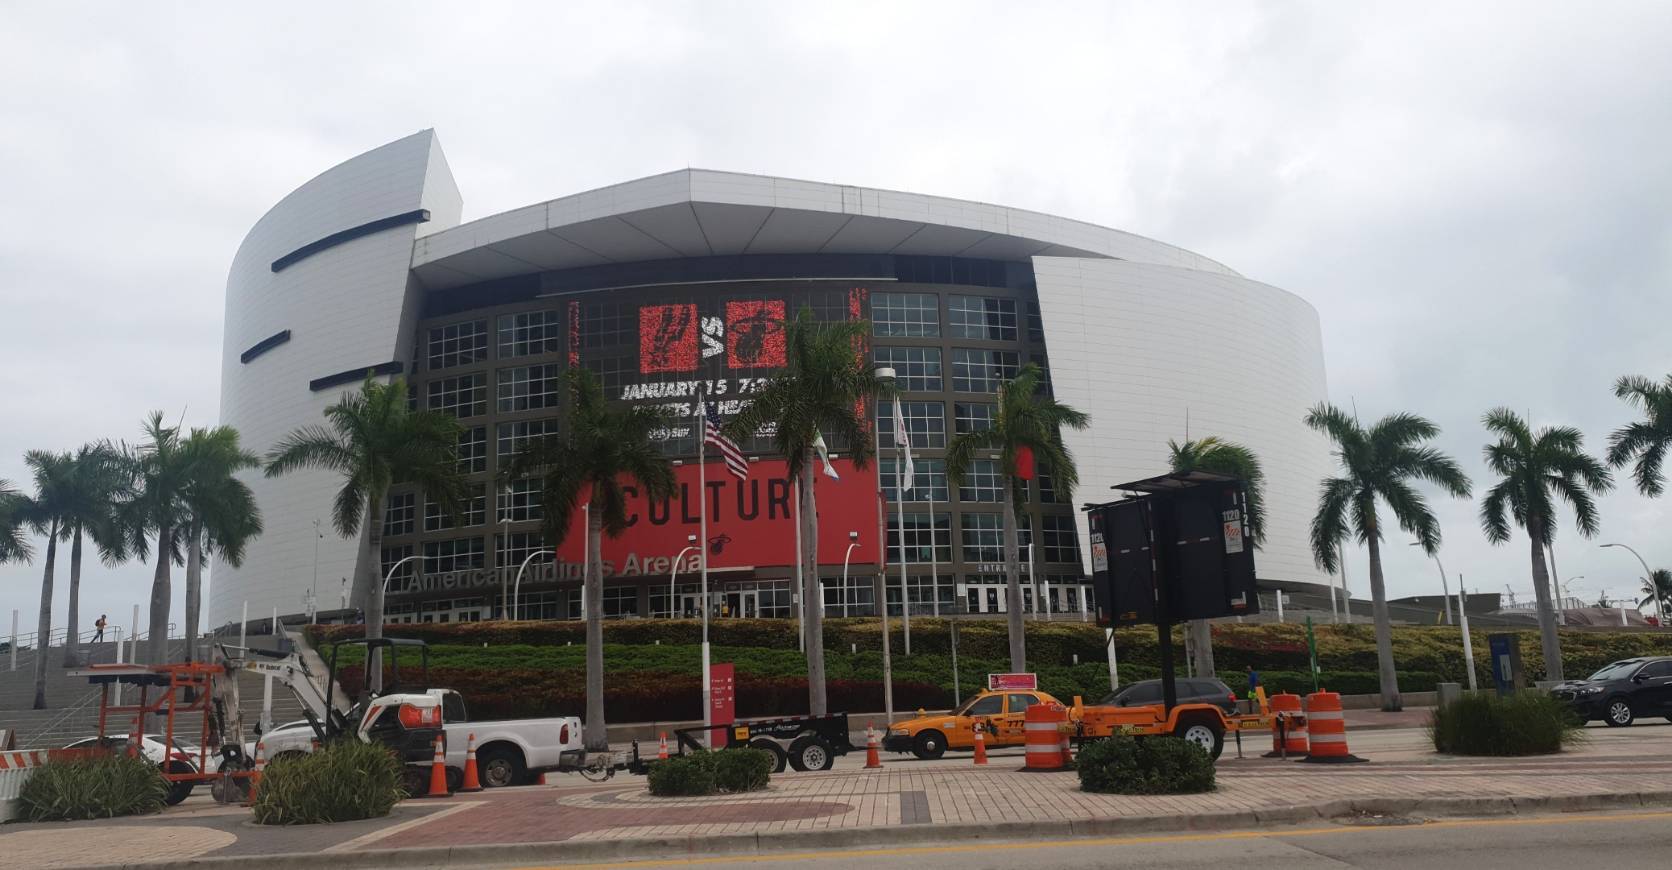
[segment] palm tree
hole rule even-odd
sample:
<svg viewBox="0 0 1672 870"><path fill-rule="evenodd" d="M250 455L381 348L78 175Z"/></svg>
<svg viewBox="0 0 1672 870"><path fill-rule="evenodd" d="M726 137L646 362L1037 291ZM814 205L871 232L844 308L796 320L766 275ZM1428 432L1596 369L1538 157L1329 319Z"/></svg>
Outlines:
<svg viewBox="0 0 1672 870"><path fill-rule="evenodd" d="M1672 570L1662 568L1653 570L1641 590L1646 596L1639 601L1639 607L1655 604L1657 615L1672 612Z"/></svg>
<svg viewBox="0 0 1672 870"><path fill-rule="evenodd" d="M1008 498L1003 499L1004 515L1003 551L1006 570L1010 666L1015 673L1027 670L1018 555L1018 511L1026 500L1026 482L1018 477L1018 455L1031 452L1049 470L1058 500L1069 501L1078 482L1077 467L1060 434L1063 427L1082 429L1089 424L1089 416L1044 394L1042 369L1030 362L1019 369L1013 378L1000 386L997 411L991 428L957 434L950 442L947 451L947 472L949 485L957 488L979 454L997 452Z"/></svg>
<svg viewBox="0 0 1672 870"><path fill-rule="evenodd" d="M579 367L567 372L571 401L566 431L534 441L514 458L505 474L507 480L538 473L542 479L543 533L554 549L565 540L574 512L584 499L586 506L587 562L583 581L586 627L586 715L583 737L588 750L601 751L609 749L604 710L602 611L603 592L602 537L619 537L628 527L626 487L636 483L648 499L665 499L673 494L676 482L673 467L651 436L672 423L675 415L664 407L633 407L608 402L593 372Z"/></svg>
<svg viewBox="0 0 1672 870"><path fill-rule="evenodd" d="M1581 432L1571 427L1547 427L1533 432L1527 422L1510 409L1497 408L1482 418L1487 431L1499 435L1499 441L1484 448L1488 469L1504 478L1489 490L1481 505L1481 521L1489 541L1499 545L1510 539L1510 519L1527 531L1531 547L1533 577L1538 606L1542 648L1546 667L1546 680L1563 680L1561 652L1544 551L1556 531L1556 495L1567 501L1574 512L1576 526L1584 537L1594 537L1601 525L1593 496L1612 490L1613 480L1603 463L1583 452Z"/></svg>
<svg viewBox="0 0 1672 870"><path fill-rule="evenodd" d="M0 563L15 561L26 562L32 561L33 550L24 537L25 513L28 503L27 498L17 491L9 481L0 478Z"/></svg>
<svg viewBox="0 0 1672 870"><path fill-rule="evenodd" d="M1173 472L1204 471L1228 475L1245 481L1249 523L1253 547L1259 547L1265 540L1263 493L1264 472L1256 455L1247 447L1213 436L1187 441L1182 444L1168 439L1170 465ZM1215 672L1213 659L1211 625L1208 620L1193 620L1190 624L1196 661L1196 673L1200 676L1213 676Z"/></svg>
<svg viewBox="0 0 1672 870"><path fill-rule="evenodd" d="M117 520L125 539L125 547L143 561L150 557L151 539L156 541L156 559L149 608L149 633L146 656L154 664L166 663L169 619L171 608L171 566L182 561L181 545L182 529L188 518L183 498L191 477L191 458L183 449L179 426L165 426L162 411L153 411L142 425L143 443L125 451L123 462L130 477L126 496L117 507Z"/></svg>
<svg viewBox="0 0 1672 870"><path fill-rule="evenodd" d="M1633 475L1638 489L1645 496L1656 497L1662 494L1664 483L1661 469L1667 450L1672 447L1672 375L1668 375L1661 383L1639 376L1625 376L1618 379L1614 388L1616 396L1644 412L1644 419L1618 429L1610 436L1606 459L1610 467L1619 468L1636 459Z"/></svg>
<svg viewBox="0 0 1672 870"><path fill-rule="evenodd" d="M191 662L198 634L203 556L207 553L218 553L223 562L233 567L241 565L245 545L262 531L260 512L249 486L234 476L238 471L259 466L259 458L240 448L238 431L226 425L209 429L193 429L181 445L191 469L182 495L186 511L186 590L185 635L188 639L185 661Z"/></svg>
<svg viewBox="0 0 1672 870"><path fill-rule="evenodd" d="M71 500L74 459L69 453L34 450L25 453L25 462L34 477L35 493L23 507L22 516L33 532L47 536L36 642L33 709L46 709L45 686L50 635L57 542L65 535L64 518Z"/></svg>
<svg viewBox="0 0 1672 870"><path fill-rule="evenodd" d="M1391 645L1391 629L1380 550L1382 530L1378 513L1378 499L1391 510L1400 527L1415 535L1426 554L1434 555L1442 539L1439 526L1425 499L1412 486L1412 480L1427 480L1455 497L1468 497L1471 483L1455 461L1436 449L1422 444L1438 435L1439 427L1422 417L1404 413L1388 414L1366 430L1354 417L1326 402L1311 409L1305 419L1307 426L1327 434L1334 442L1344 476L1322 480L1319 508L1311 524L1311 544L1315 562L1329 574L1338 571L1338 545L1351 530L1367 548L1383 709L1390 712L1402 709Z"/></svg>
<svg viewBox="0 0 1672 870"><path fill-rule="evenodd" d="M125 493L128 479L119 451L104 443L82 446L72 458L61 519L62 533L71 543L70 572L64 666L73 667L83 664L79 644L79 592L84 534L92 540L102 560L108 565L114 565L126 558L125 549L116 519L115 506Z"/></svg>
<svg viewBox="0 0 1672 870"><path fill-rule="evenodd" d="M797 515L802 531L802 577L810 710L815 716L827 713L821 602L823 597L817 562L818 534L814 478L815 442L826 432L847 451L856 468L865 468L874 451L871 425L864 416L865 403L893 397L893 384L879 379L857 350L864 347L870 333L869 321L815 322L810 307L803 307L794 319L785 323L785 364L726 426L727 434L739 443L769 429L776 451L785 458L789 479L799 481Z"/></svg>
<svg viewBox="0 0 1672 870"><path fill-rule="evenodd" d="M384 607L381 568L384 509L389 488L396 483L411 482L452 515L465 497L464 479L457 473L456 455L460 426L454 417L437 412L409 409L406 384L400 379L381 385L368 376L358 393L347 394L323 412L327 425L305 426L287 435L267 455L266 477L274 477L302 469L335 471L343 480L333 504L333 526L344 539L359 534L363 519L367 528L353 584L352 601L364 612L367 638L382 637ZM375 691L381 690L381 665L368 661L369 686Z"/></svg>

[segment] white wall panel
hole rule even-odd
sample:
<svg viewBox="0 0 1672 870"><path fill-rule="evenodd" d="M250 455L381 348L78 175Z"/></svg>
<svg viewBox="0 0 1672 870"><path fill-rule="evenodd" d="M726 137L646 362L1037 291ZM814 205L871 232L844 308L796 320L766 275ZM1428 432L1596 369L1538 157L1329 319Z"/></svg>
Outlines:
<svg viewBox="0 0 1672 870"><path fill-rule="evenodd" d="M1268 285L1222 273L1118 260L1040 257L1033 259L1056 397L1092 416L1089 430L1064 434L1078 461L1082 487L1075 502L1110 500L1113 485L1167 472L1167 439L1184 440L1187 411L1190 437L1220 436L1246 445L1260 457L1266 476L1267 542L1255 558L1260 578L1326 582L1311 560L1307 533L1320 481L1332 471L1327 440L1302 424L1306 409L1327 397L1318 314L1305 300ZM1082 541L1087 540L1085 514L1077 516Z"/></svg>
<svg viewBox="0 0 1672 870"><path fill-rule="evenodd" d="M322 421L321 411L355 384L312 393L309 381L354 368L410 358L410 326L415 323L417 290L408 284L415 237L421 232L443 230L458 223L462 203L433 131L425 130L355 157L315 177L282 200L255 224L235 255L227 283L222 376L221 421L238 429L246 448L263 454L295 427ZM358 542L339 538L329 527L331 502L339 480L325 472L303 472L269 480L257 472L245 475L262 510L265 532L250 545L242 568L214 565L208 619L210 626L237 619L246 600L253 615L302 612L304 595L314 581L314 518L326 523L326 537L319 542L318 570L321 608L337 607L339 578L353 576ZM282 255L337 231L423 207L431 210L431 223L385 230L329 248L274 274L270 264ZM244 364L240 353L265 338L288 328L291 340Z"/></svg>

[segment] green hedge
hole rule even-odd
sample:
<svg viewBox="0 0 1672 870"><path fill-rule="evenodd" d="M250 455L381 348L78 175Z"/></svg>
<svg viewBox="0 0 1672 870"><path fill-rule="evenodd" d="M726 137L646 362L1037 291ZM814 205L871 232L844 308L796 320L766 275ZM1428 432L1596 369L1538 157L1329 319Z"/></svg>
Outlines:
<svg viewBox="0 0 1672 870"><path fill-rule="evenodd" d="M1555 753L1583 738L1581 724L1567 704L1544 692L1528 690L1502 696L1488 692L1472 693L1435 711L1428 730L1437 752L1482 756L1518 756Z"/></svg>
<svg viewBox="0 0 1672 870"><path fill-rule="evenodd" d="M768 785L775 760L771 753L764 750L743 747L709 752L693 752L652 763L648 772L647 783L650 794L660 796L698 796L719 793L739 793L763 789Z"/></svg>
<svg viewBox="0 0 1672 870"><path fill-rule="evenodd" d="M386 816L403 797L403 765L387 748L350 739L332 741L316 752L280 758L267 765L254 802L254 819L258 824L287 825L361 820Z"/></svg>
<svg viewBox="0 0 1672 870"><path fill-rule="evenodd" d="M23 785L19 797L19 818L26 821L82 820L154 813L163 809L169 786L156 765L144 758L130 758L124 752L110 755L50 761L35 771Z"/></svg>
<svg viewBox="0 0 1672 870"><path fill-rule="evenodd" d="M1215 770L1211 757L1202 748L1179 737L1167 736L1137 737L1115 736L1087 744L1076 758L1076 770L1084 792L1143 795L1200 793L1215 790Z"/></svg>
<svg viewBox="0 0 1672 870"><path fill-rule="evenodd" d="M1241 673L1248 665L1264 673L1305 673L1309 668L1304 625L1226 624L1213 626L1216 668L1223 674ZM572 643L577 655L584 642L584 625L580 621L388 625L389 636L422 638L434 644L480 647L510 645L559 648ZM1029 662L1043 675L1053 668L1072 670L1078 683L1089 690L1106 661L1102 628L1076 621L1026 623ZM1434 681L1464 682L1467 676L1456 629L1437 626L1396 626L1393 630L1394 657L1403 674L1435 675ZM1611 661L1646 654L1672 655L1672 636L1663 633L1566 630L1560 633L1569 674L1588 673ZM1320 667L1334 673L1373 673L1377 667L1373 627L1369 625L1316 625ZM797 633L789 620L724 620L711 622L711 641L715 646L795 654ZM695 648L700 640L700 623L693 620L609 620L604 627L606 644L653 649L656 644ZM1006 625L998 620L959 622L960 665L967 663L965 685L976 686L985 672L977 663L1008 661ZM932 661L949 660L950 636L947 620L916 618L912 620L913 657L903 657L903 631L897 620L891 622L896 671L921 656ZM827 619L824 633L828 654L878 654L881 636L877 619ZM1153 629L1133 627L1115 633L1123 679L1159 666L1158 643ZM1513 631L1520 636L1524 664L1531 679L1543 679L1544 671L1536 629ZM308 629L315 643L362 635L363 626L316 626ZM1483 629L1472 633L1478 671L1490 667L1487 635L1498 631ZM1413 685L1400 684L1405 691L1425 691L1425 675ZM1182 651L1183 629L1174 632Z"/></svg>

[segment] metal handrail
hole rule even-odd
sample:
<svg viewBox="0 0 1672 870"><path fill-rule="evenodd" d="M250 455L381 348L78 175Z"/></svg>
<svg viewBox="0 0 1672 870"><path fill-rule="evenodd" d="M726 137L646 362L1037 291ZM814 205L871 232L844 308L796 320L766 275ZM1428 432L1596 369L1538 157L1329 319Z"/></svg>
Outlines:
<svg viewBox="0 0 1672 870"><path fill-rule="evenodd" d="M34 732L29 739L32 744L39 741L41 735L49 735L73 716L83 711L100 697L103 687L93 689L67 707L56 717Z"/></svg>

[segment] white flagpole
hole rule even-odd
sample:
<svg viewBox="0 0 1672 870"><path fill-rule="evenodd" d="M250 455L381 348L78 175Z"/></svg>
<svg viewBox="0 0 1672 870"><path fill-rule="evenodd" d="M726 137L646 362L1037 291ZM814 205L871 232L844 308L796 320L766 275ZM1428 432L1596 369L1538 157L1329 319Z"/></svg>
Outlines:
<svg viewBox="0 0 1672 870"><path fill-rule="evenodd" d="M708 547L706 504L706 393L699 388L697 406L697 435L699 446L698 466L699 470L699 516L701 623L701 676L704 727L712 724L711 679L710 647L708 634L709 604L707 551ZM712 731L704 729L704 744L711 740Z"/></svg>
<svg viewBox="0 0 1672 870"><path fill-rule="evenodd" d="M936 551L936 522L934 518L934 505L932 483L927 488L929 513L928 517L929 527L931 561L932 607L932 613L935 617L939 618L938 599L938 555Z"/></svg>
<svg viewBox="0 0 1672 870"><path fill-rule="evenodd" d="M910 597L907 575L906 549L904 535L904 512L903 508L905 459L906 448L901 448L901 456L897 471L897 498L896 502L897 522L897 535L899 540L900 572L902 591L902 624L904 636L904 653L909 657L911 653L910 619L909 615Z"/></svg>

